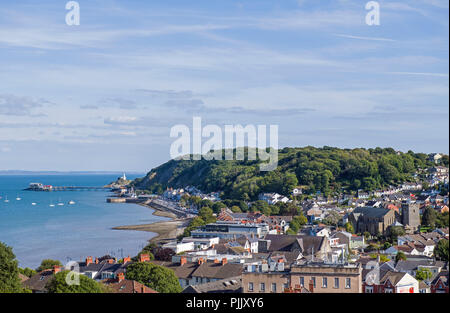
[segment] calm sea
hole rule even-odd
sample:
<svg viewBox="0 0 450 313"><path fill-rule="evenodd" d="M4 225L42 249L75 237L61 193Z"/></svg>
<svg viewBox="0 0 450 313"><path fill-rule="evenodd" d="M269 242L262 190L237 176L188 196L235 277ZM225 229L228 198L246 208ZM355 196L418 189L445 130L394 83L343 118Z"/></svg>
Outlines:
<svg viewBox="0 0 450 313"><path fill-rule="evenodd" d="M110 192L98 191L80 191L46 192L22 191L32 182L39 182L45 184L59 186L103 186L115 180L118 175L64 175L18 176L0 175L0 229L0 240L12 247L21 267L37 268L43 258L59 259L64 264L71 260L78 261L82 260L89 256L101 256L108 254L117 257L136 255L149 239L157 235L153 233L134 231L112 230L111 228L117 226L153 223L167 218L152 215L153 210L134 204L106 204L106 198ZM69 205L68 201L75 201L75 205ZM57 203L65 203L59 207ZM10 202L5 202L6 197ZM49 206L54 203L54 207Z"/></svg>

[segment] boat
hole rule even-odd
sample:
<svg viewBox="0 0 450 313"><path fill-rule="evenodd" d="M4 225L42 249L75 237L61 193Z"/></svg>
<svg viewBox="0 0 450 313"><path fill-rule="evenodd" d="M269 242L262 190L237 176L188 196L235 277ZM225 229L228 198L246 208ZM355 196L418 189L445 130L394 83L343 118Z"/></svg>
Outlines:
<svg viewBox="0 0 450 313"><path fill-rule="evenodd" d="M7 203L9 202L8 197L6 195L4 202Z"/></svg>
<svg viewBox="0 0 450 313"><path fill-rule="evenodd" d="M71 200L71 202L70 200L68 204L70 205L74 205L75 203L75 201Z"/></svg>
<svg viewBox="0 0 450 313"><path fill-rule="evenodd" d="M60 197L58 204L56 205L60 206L64 206L64 204L61 200L61 199Z"/></svg>
<svg viewBox="0 0 450 313"><path fill-rule="evenodd" d="M55 206L52 202L52 200L49 206L51 207L55 207Z"/></svg>
<svg viewBox="0 0 450 313"><path fill-rule="evenodd" d="M37 204L33 202L32 204L33 206L37 205Z"/></svg>
<svg viewBox="0 0 450 313"><path fill-rule="evenodd" d="M23 200L19 197L17 197L16 200L18 201Z"/></svg>

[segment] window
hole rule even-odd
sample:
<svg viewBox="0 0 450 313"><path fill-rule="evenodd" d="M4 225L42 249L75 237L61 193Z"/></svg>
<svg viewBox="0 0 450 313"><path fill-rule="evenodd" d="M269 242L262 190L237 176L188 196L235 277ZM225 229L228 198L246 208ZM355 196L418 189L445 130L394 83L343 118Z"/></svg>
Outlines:
<svg viewBox="0 0 450 313"><path fill-rule="evenodd" d="M351 287L351 279L350 278L346 278L346 281L345 288L350 289Z"/></svg>
<svg viewBox="0 0 450 313"><path fill-rule="evenodd" d="M317 278L313 277L311 279L313 283L313 287L316 288L316 279Z"/></svg>
<svg viewBox="0 0 450 313"><path fill-rule="evenodd" d="M335 278L334 281L334 288L339 288L339 278Z"/></svg>
<svg viewBox="0 0 450 313"><path fill-rule="evenodd" d="M304 277L300 277L300 286L303 287L304 287Z"/></svg>
<svg viewBox="0 0 450 313"><path fill-rule="evenodd" d="M272 283L272 292L276 292L277 290L277 288L276 283Z"/></svg>
<svg viewBox="0 0 450 313"><path fill-rule="evenodd" d="M249 282L248 286L248 290L251 291L253 291L253 283L251 282Z"/></svg>
<svg viewBox="0 0 450 313"><path fill-rule="evenodd" d="M325 278L327 277L323 278L322 283L322 288L327 288L327 278Z"/></svg>
<svg viewBox="0 0 450 313"><path fill-rule="evenodd" d="M265 283L260 283L260 291L263 292L265 291Z"/></svg>

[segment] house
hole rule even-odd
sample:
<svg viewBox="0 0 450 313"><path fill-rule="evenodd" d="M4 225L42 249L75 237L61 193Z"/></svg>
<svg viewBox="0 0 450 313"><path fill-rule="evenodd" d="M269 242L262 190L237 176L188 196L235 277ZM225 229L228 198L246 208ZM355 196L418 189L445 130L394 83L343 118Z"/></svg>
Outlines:
<svg viewBox="0 0 450 313"><path fill-rule="evenodd" d="M203 238L184 237L181 242L184 243L193 243L194 245L194 250L205 250L219 243L220 240L219 237Z"/></svg>
<svg viewBox="0 0 450 313"><path fill-rule="evenodd" d="M307 288L312 293L362 293L362 268L360 264L351 264L347 263L341 264L337 263L329 264L321 262L306 262L297 264L291 266L290 271L290 286L294 287L298 286Z"/></svg>
<svg viewBox="0 0 450 313"><path fill-rule="evenodd" d="M378 280L380 281L375 281L373 284L366 282L363 283L363 292L366 293L419 293L419 283L414 277L407 273L399 272L388 271Z"/></svg>
<svg viewBox="0 0 450 313"><path fill-rule="evenodd" d="M61 267L57 266L54 266L53 269L45 270L38 273L34 275L30 278L29 279L24 281L22 284L25 288L30 290L34 293L46 293L48 292L46 286L54 277L54 275L61 271Z"/></svg>
<svg viewBox="0 0 450 313"><path fill-rule="evenodd" d="M279 202L286 203L291 202L292 201L288 198L277 193L263 193L258 196L258 200L262 200L267 202L269 205L273 205Z"/></svg>
<svg viewBox="0 0 450 313"><path fill-rule="evenodd" d="M264 252L292 252L299 251L303 257L308 256L313 256L318 259L325 259L332 250L328 238L324 237L311 236L299 235L266 235L264 239L269 244L265 248L260 241L259 251Z"/></svg>
<svg viewBox="0 0 450 313"><path fill-rule="evenodd" d="M84 262L78 263L79 269L79 273L84 275L92 279L99 281L107 279L116 279L118 274L124 272L128 262L131 262L131 258L129 257L124 258L124 263L118 263L117 260L109 256L105 256L101 258L95 258L95 261L92 256L88 256ZM73 270L76 268L72 265L71 270ZM146 255L141 255L141 258L145 256Z"/></svg>
<svg viewBox="0 0 450 313"><path fill-rule="evenodd" d="M434 293L449 293L449 272L447 271L442 271L437 275L431 283L431 292Z"/></svg>
<svg viewBox="0 0 450 313"><path fill-rule="evenodd" d="M179 281L181 286L183 289L187 287L216 281L233 277L240 276L243 271L243 264L229 263L226 258L219 260L217 259L212 262L206 260L200 257L197 262L188 262L186 257L181 256L179 263L170 262L152 261L151 262L173 270Z"/></svg>

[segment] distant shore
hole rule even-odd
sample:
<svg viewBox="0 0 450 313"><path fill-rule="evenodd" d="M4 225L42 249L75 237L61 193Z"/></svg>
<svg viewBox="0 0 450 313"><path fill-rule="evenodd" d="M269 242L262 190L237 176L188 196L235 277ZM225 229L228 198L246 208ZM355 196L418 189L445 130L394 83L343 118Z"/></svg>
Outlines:
<svg viewBox="0 0 450 313"><path fill-rule="evenodd" d="M153 215L157 216L166 217L172 219L168 221L162 221L149 224L118 226L111 229L118 230L130 230L150 232L157 233L157 236L148 240L151 242L160 242L174 240L180 235L182 234L185 228L189 223L191 219L185 218L179 218L174 214L146 204L140 203L139 205L149 208L154 210Z"/></svg>

